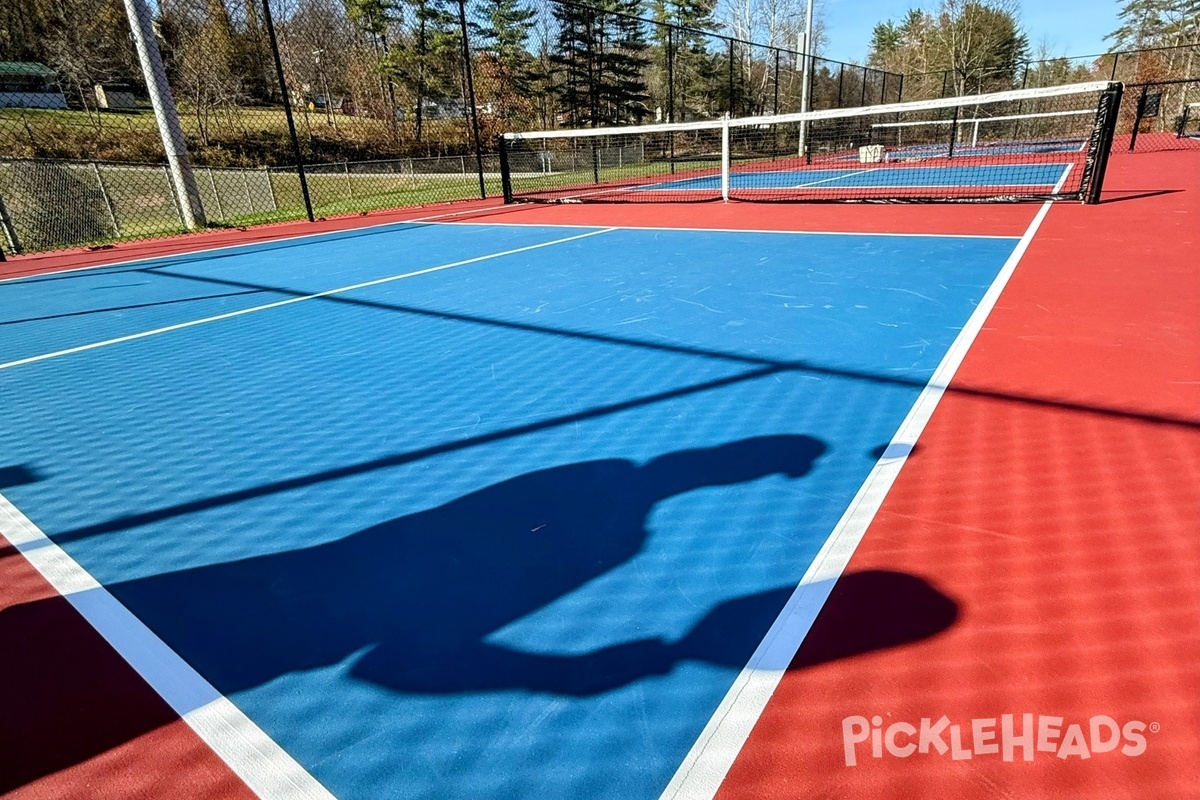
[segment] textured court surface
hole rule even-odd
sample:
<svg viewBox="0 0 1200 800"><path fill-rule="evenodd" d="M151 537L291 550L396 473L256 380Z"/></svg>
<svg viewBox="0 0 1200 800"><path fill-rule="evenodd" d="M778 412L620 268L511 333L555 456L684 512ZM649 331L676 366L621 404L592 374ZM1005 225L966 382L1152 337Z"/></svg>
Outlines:
<svg viewBox="0 0 1200 800"><path fill-rule="evenodd" d="M3 447L40 479L9 489L8 496L135 615L338 796L422 795L628 797L660 792L823 542L967 317L1014 247L1013 238L674 232L480 225L406 225L348 236L21 281L6 285L6 394L14 399ZM20 360L353 284L475 259L473 263L31 363Z"/></svg>
<svg viewBox="0 0 1200 800"><path fill-rule="evenodd" d="M627 208L536 208L505 219L588 226L403 225L293 246L284 244L1 284L4 364L279 302L293 303L3 369L2 492L313 775L340 796L655 796L661 791L1014 246L1037 208L877 209L848 225L845 210L721 207L638 210L638 224L724 230L605 230L631 220ZM1200 559L1194 518L1200 474L1195 261L1166 256L1143 268L1145 235L1195 253L1196 192L1176 154L1154 154L1114 180L1120 204L1053 208L722 788L725 797L913 797L952 787L956 797L1187 797L1196 785ZM67 606L12 549L0 553L2 681L34 690L7 695L2 788L23 796L236 796L238 781ZM849 714L970 719L1028 712L1086 720L1097 713L1160 724L1144 755L1012 763L919 756L844 763L841 720ZM734 231L841 221L851 236ZM314 293L472 259L473 263L306 300ZM871 235L888 232L985 233L990 237Z"/></svg>

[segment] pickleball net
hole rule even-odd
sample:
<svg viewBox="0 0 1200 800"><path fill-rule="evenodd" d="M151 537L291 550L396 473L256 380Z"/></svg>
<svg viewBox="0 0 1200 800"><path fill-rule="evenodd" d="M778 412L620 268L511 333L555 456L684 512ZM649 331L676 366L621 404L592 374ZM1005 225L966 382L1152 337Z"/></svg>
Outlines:
<svg viewBox="0 0 1200 800"><path fill-rule="evenodd" d="M501 167L505 199L510 202L679 202L716 200L920 202L1022 200L1098 200L1120 106L1120 83L1094 82L1064 86L827 111L624 127L508 133L501 137Z"/></svg>

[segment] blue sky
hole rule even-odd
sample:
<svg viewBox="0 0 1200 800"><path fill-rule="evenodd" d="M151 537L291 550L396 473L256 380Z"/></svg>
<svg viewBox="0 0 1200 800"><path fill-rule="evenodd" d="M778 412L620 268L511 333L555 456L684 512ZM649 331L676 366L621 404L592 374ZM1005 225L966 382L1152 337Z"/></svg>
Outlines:
<svg viewBox="0 0 1200 800"><path fill-rule="evenodd" d="M1083 55L1103 52L1107 48L1103 37L1118 26L1117 14L1121 5L1115 0L1022 0L1021 21L1029 38L1032 50L1036 52L1043 39L1054 55ZM817 0L824 8L829 42L825 54L829 59L865 61L872 29L877 22L887 19L898 19L911 7L936 7L936 0Z"/></svg>

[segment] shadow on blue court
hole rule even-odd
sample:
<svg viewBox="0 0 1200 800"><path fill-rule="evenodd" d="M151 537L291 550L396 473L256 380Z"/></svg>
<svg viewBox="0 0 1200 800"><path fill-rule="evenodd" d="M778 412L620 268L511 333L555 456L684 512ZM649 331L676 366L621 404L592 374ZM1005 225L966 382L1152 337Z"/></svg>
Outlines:
<svg viewBox="0 0 1200 800"><path fill-rule="evenodd" d="M5 494L165 641L339 797L655 797L662 790L874 465L872 453L892 435L1015 245L1011 238L790 234L444 225L309 240L303 247L257 248L0 285L4 362L284 300L298 302L0 370L6 417L0 441L10 465ZM815 658L827 660L914 641L953 623L953 604L911 576L856 578L845 601L861 621L881 602L934 620L892 636L849 636ZM314 293L469 260L473 263L317 298Z"/></svg>

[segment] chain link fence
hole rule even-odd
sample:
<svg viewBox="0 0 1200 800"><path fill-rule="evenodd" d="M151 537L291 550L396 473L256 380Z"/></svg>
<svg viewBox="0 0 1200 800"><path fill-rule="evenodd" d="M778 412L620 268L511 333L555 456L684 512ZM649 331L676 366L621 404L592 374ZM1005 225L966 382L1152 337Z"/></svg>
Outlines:
<svg viewBox="0 0 1200 800"><path fill-rule="evenodd" d="M1200 42L1175 46L1101 54L1033 60L994 70L972 71L968 74L959 74L952 70L905 74L903 98L907 100L921 100L1024 88L1036 88L1099 80L1119 81L1128 84L1192 78L1200 73Z"/></svg>
<svg viewBox="0 0 1200 800"><path fill-rule="evenodd" d="M27 42L1 53L0 78L0 245L10 254L177 234L195 227L238 226L439 203L499 195L499 168L493 142L504 131L695 119L801 110L804 56L788 49L747 42L708 29L637 16L638 3L611 3L603 10L565 0L393 0L351 3L328 0L162 0L132 25L124 18L82 32L51 27L46 43ZM811 107L819 109L888 101L901 76L813 57ZM92 0L64 0L62 20L81 26L102 9ZM139 35L155 44L161 60L141 63L133 43ZM155 113L156 86L174 113Z"/></svg>

